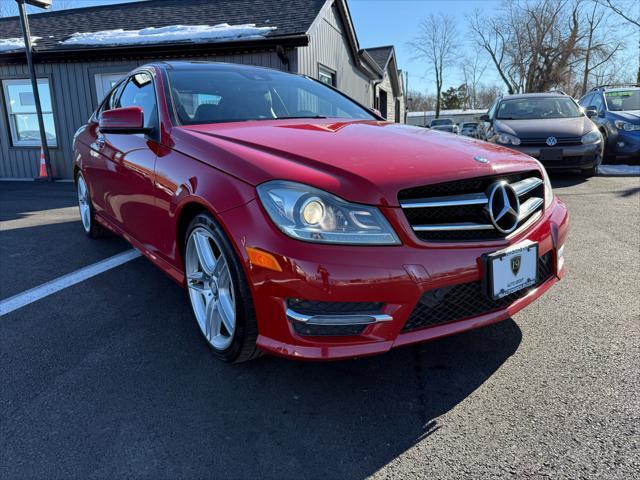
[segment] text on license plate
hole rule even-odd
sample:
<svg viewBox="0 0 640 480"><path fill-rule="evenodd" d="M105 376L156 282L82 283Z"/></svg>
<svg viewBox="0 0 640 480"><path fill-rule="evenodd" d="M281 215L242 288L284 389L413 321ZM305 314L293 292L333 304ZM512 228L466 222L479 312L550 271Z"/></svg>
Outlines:
<svg viewBox="0 0 640 480"><path fill-rule="evenodd" d="M511 247L488 255L487 269L489 294L494 299L498 299L533 285L536 283L537 273L538 243L527 241Z"/></svg>

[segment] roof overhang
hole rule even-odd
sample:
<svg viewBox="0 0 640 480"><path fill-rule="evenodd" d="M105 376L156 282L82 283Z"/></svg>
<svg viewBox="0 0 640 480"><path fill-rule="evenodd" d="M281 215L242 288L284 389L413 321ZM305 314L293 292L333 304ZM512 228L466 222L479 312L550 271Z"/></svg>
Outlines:
<svg viewBox="0 0 640 480"><path fill-rule="evenodd" d="M115 58L133 58L155 56L168 56L177 57L209 54L238 53L260 50L272 50L280 46L284 48L302 47L309 45L309 36L304 33L294 35L267 37L257 39L225 42L195 43L184 42L141 45L104 46L77 48L57 48L38 51L37 46L33 49L33 59L40 62L91 60ZM26 62L24 49L0 54L0 63L22 63Z"/></svg>

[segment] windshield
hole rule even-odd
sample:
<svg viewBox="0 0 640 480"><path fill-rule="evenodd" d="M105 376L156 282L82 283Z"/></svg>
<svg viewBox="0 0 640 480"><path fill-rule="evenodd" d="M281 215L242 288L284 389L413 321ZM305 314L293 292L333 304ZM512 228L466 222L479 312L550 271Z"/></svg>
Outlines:
<svg viewBox="0 0 640 480"><path fill-rule="evenodd" d="M228 66L217 66L210 69L168 70L173 101L180 123L185 125L285 118L320 118L331 117L372 120L376 119L370 112L327 86L308 78L265 69Z"/></svg>
<svg viewBox="0 0 640 480"><path fill-rule="evenodd" d="M567 97L527 97L523 98L503 100L499 106L496 118L506 120L537 119L572 118L579 117L583 115L580 109L574 101Z"/></svg>
<svg viewBox="0 0 640 480"><path fill-rule="evenodd" d="M453 123L454 122L450 119L437 119L439 120L434 120L431 122L431 126L435 126L452 125Z"/></svg>
<svg viewBox="0 0 640 480"><path fill-rule="evenodd" d="M640 88L635 90L615 91L606 92L607 106L610 111L621 111L640 110Z"/></svg>
<svg viewBox="0 0 640 480"><path fill-rule="evenodd" d="M477 123L464 123L462 126L462 128L473 128L477 127Z"/></svg>

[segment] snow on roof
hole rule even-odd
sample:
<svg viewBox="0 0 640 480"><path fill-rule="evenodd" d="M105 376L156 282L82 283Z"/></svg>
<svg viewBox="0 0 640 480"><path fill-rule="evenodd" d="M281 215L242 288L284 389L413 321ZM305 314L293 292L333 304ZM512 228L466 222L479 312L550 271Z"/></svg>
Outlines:
<svg viewBox="0 0 640 480"><path fill-rule="evenodd" d="M151 27L138 30L126 30L120 29L81 33L75 33L60 43L67 45L131 45L186 41L195 42L209 42L226 41L234 39L251 39L260 38L277 28L272 26L264 27L257 27L253 24L231 25L225 23L212 26L208 25L175 25L155 28Z"/></svg>
<svg viewBox="0 0 640 480"><path fill-rule="evenodd" d="M25 48L23 38L9 38L5 39L0 39L0 52L7 52L17 50L21 50ZM36 37L32 36L31 39L33 45L34 43L42 37Z"/></svg>
<svg viewBox="0 0 640 480"><path fill-rule="evenodd" d="M455 115L473 115L486 113L486 109L465 110L461 109L452 109L448 110L440 110L440 116ZM435 111L430 111L408 112L407 115L409 117L414 117L435 116L436 112Z"/></svg>

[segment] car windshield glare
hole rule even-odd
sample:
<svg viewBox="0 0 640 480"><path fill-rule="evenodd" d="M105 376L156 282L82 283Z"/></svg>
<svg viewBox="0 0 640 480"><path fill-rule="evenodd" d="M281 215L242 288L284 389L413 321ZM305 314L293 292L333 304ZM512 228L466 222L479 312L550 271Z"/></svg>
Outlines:
<svg viewBox="0 0 640 480"><path fill-rule="evenodd" d="M217 66L210 69L176 70L168 72L171 92L176 114L181 124L186 125L291 118L324 118L328 117L352 119L377 120L371 112L331 88L309 78L266 69L225 66Z"/></svg>
<svg viewBox="0 0 640 480"><path fill-rule="evenodd" d="M627 111L640 110L640 88L635 90L613 91L606 92L607 105L610 111Z"/></svg>
<svg viewBox="0 0 640 480"><path fill-rule="evenodd" d="M525 97L516 99L506 99L501 102L499 106L496 118L503 120L546 119L571 118L579 117L583 115L580 109L574 101L567 97Z"/></svg>

